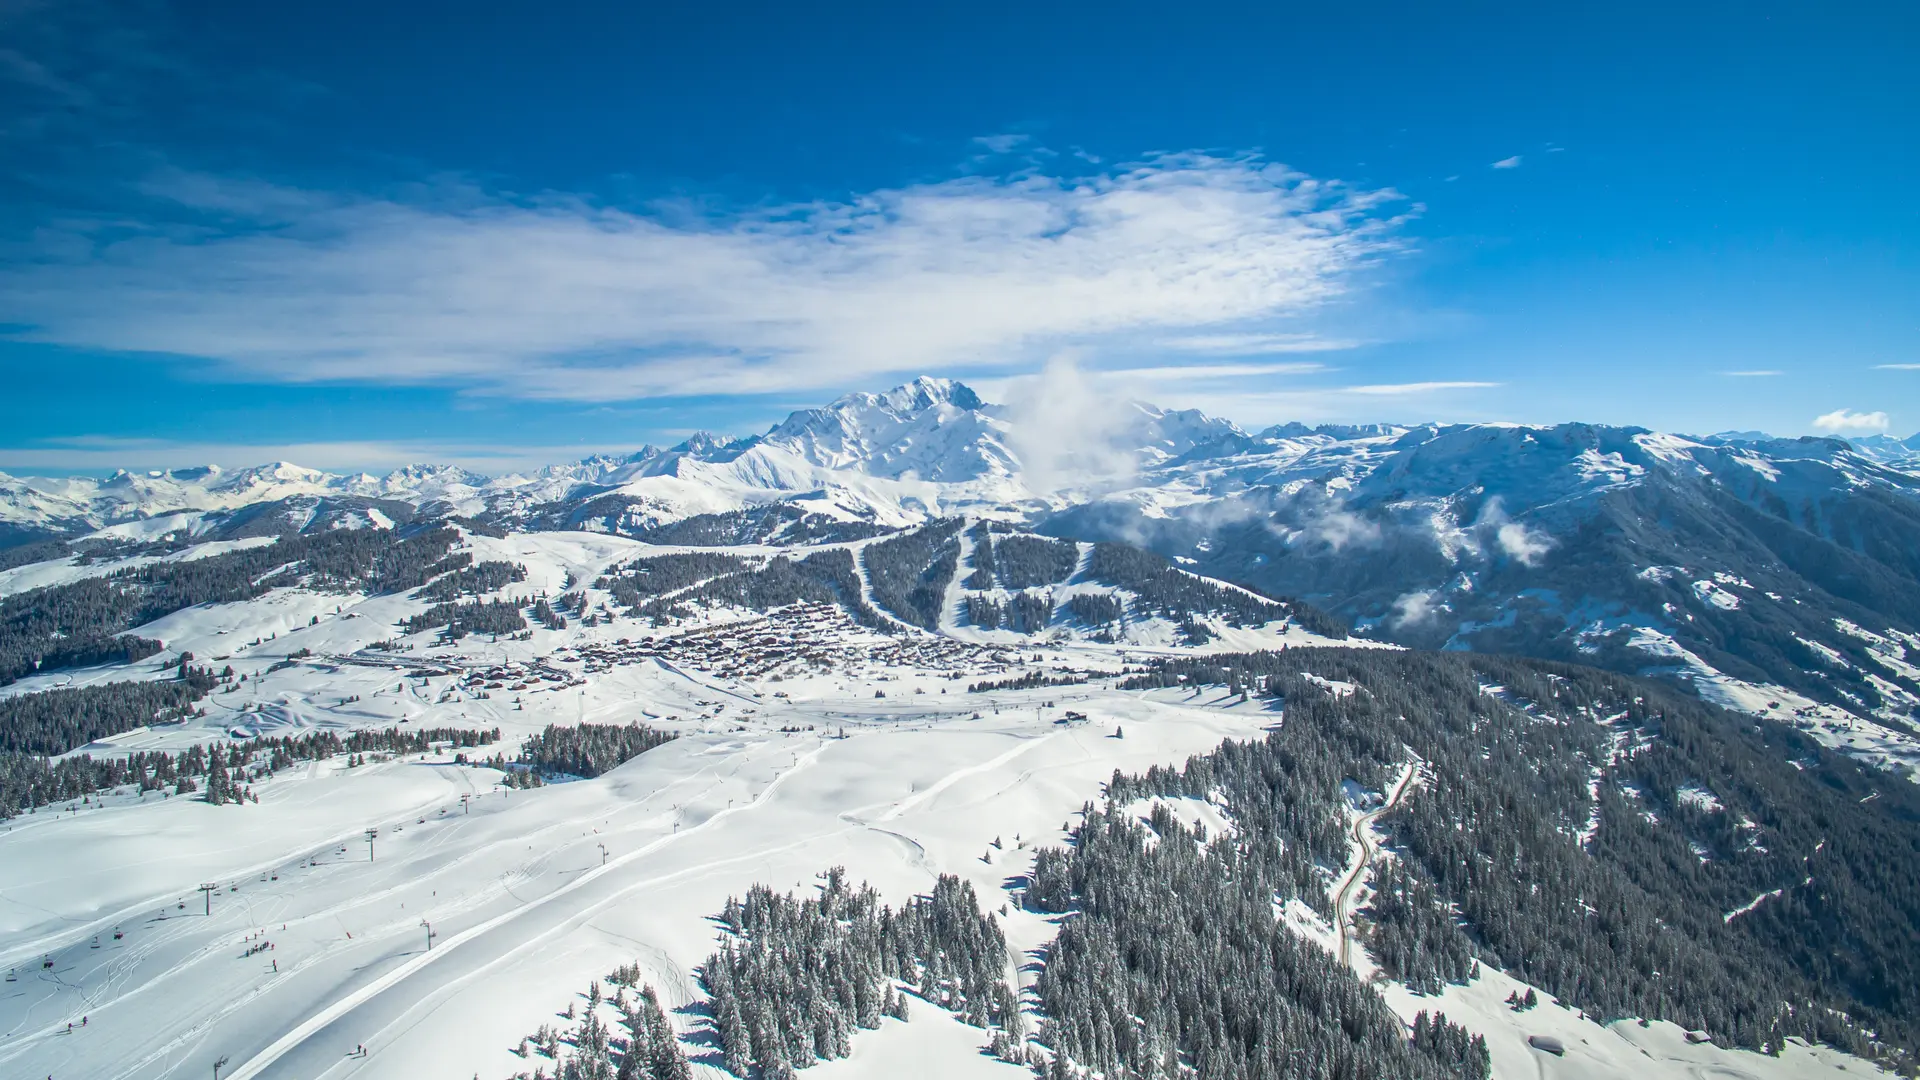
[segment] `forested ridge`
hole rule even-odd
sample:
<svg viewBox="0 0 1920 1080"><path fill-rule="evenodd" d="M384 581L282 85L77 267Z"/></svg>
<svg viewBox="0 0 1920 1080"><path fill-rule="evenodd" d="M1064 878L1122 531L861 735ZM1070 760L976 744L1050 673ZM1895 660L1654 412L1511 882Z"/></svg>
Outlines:
<svg viewBox="0 0 1920 1080"><path fill-rule="evenodd" d="M1642 680L1569 665L1482 655L1315 649L1165 661L1130 682L1135 686L1221 684L1284 699L1286 721L1262 743L1231 743L1178 769L1114 780L1112 796L1224 796L1243 833L1275 842L1276 877L1324 908L1312 860L1345 851L1332 801L1343 778L1380 791L1395 764L1417 758L1423 781L1383 823L1400 857L1383 875L1370 915L1370 945L1389 972L1418 990L1469 977L1475 961L1496 965L1603 1019L1667 1018L1732 1045L1775 1050L1792 1034L1911 1068L1920 989L1920 796L1781 725L1740 717ZM1355 684L1351 694L1333 693L1309 676Z"/></svg>
<svg viewBox="0 0 1920 1080"><path fill-rule="evenodd" d="M384 593L419 588L438 575L465 568L472 560L466 553L448 554L460 538L455 529L440 527L401 537L381 530L340 529L309 535L288 535L268 544L182 561L156 562L74 582L29 590L0 600L0 686L40 670L113 661L132 662L158 653L162 644L124 632L176 611L202 604L250 600L276 587L299 585L316 589Z"/></svg>
<svg viewBox="0 0 1920 1080"><path fill-rule="evenodd" d="M1484 1041L1440 1019L1438 1032L1415 1044L1380 996L1334 958L1275 917L1275 897L1314 895L1312 857L1302 846L1282 848L1275 841L1301 839L1330 854L1342 831L1323 800L1309 800L1264 817L1257 808L1240 837L1206 837L1184 827L1160 805L1149 828L1114 810L1089 808L1068 849L1043 849L1037 857L1026 902L1042 911L1072 914L1047 950L1039 984L1042 1041L1073 1064L1107 1076L1171 1078L1189 1074L1201 1080L1343 1080L1364 1077L1455 1077L1485 1080L1491 1069ZM1135 794L1139 782L1116 779L1115 804ZM1290 817L1300 831L1284 833Z"/></svg>
<svg viewBox="0 0 1920 1080"><path fill-rule="evenodd" d="M577 725L551 725L524 740L515 763L497 757L491 764L509 773L524 773L527 780L538 780L544 773L586 778L595 777L675 738L674 734L640 724L612 725L582 723Z"/></svg>
<svg viewBox="0 0 1920 1080"><path fill-rule="evenodd" d="M859 623L884 630L886 625L877 612L863 601L851 551L830 548L795 560L781 554L761 562L750 557L714 552L692 552L639 558L615 567L595 581L595 586L610 591L614 601L634 614L660 621L692 615L694 605L726 604L761 611L802 602L839 604Z"/></svg>
<svg viewBox="0 0 1920 1080"><path fill-rule="evenodd" d="M883 1014L906 1019L907 1004L894 981L914 987L924 1001L953 1011L970 1026L998 1028L997 1046L1014 1058L1021 1029L1016 997L1003 980L1008 971L1005 939L992 917L981 912L972 886L943 874L928 895L912 899L898 910L882 905L871 887L851 888L839 868L827 872L818 895L802 898L755 885L743 899L730 898L720 916L729 933L700 970L727 1070L738 1077L782 1080L817 1061L848 1056L854 1030L879 1026Z"/></svg>
<svg viewBox="0 0 1920 1080"><path fill-rule="evenodd" d="M843 521L821 514L808 512L792 503L780 502L723 513L698 515L632 532L637 539L659 545L720 546L755 544L821 544L861 540L895 531L889 527L861 521Z"/></svg>
<svg viewBox="0 0 1920 1080"><path fill-rule="evenodd" d="M1097 543L1088 559L1087 579L1128 589L1135 597L1131 613L1136 618L1157 614L1176 622L1191 624L1195 615L1217 615L1233 626L1255 626L1292 616L1306 630L1329 637L1345 638L1346 628L1330 616L1297 599L1273 599L1245 590L1223 585L1177 569L1162 556L1140 548L1114 543Z"/></svg>
<svg viewBox="0 0 1920 1080"><path fill-rule="evenodd" d="M0 819L43 806L84 798L122 788L145 792L171 787L174 794L194 793L207 784L208 801L217 803L239 798L235 785L264 778L295 763L347 755L349 766L358 765L371 753L422 754L436 747L462 750L500 743L500 730L447 727L409 727L350 731L344 734L322 730L295 736L267 736L196 745L180 752L136 751L124 756L96 758L83 754L57 758L36 752L0 751ZM456 761L500 769L512 786L540 786L550 774L592 778L674 739L676 734L636 723L551 725L524 740L512 760L499 752L484 760L457 753ZM6 708L31 701L35 714L61 715L62 701L33 701L82 691L53 691L0 702L0 733L27 743L28 735L13 736L17 717ZM174 700L164 692L136 693L147 688L179 688L179 682L109 684L92 690L113 692L113 700L130 708ZM213 686L211 678L196 672L195 678Z"/></svg>
<svg viewBox="0 0 1920 1080"><path fill-rule="evenodd" d="M886 539L874 541L862 548L861 556L875 603L912 625L931 630L937 628L948 585L958 570L960 518L942 520Z"/></svg>
<svg viewBox="0 0 1920 1080"><path fill-rule="evenodd" d="M990 539L993 566L1000 586L1014 590L1066 581L1078 563L1078 547L1075 543L1042 537L1014 534Z"/></svg>
<svg viewBox="0 0 1920 1080"><path fill-rule="evenodd" d="M162 723L190 715L194 704L222 681L210 670L182 662L172 680L110 683L96 686L68 687L0 699L0 753L59 755L93 741L154 723Z"/></svg>
<svg viewBox="0 0 1920 1080"><path fill-rule="evenodd" d="M347 754L349 766L357 766L371 753L424 753L436 746L471 748L499 742L499 729L433 728L418 727L353 731L343 735L329 731L315 731L296 736L270 736L193 746L180 752L144 751L97 759L87 754L54 759L34 754L0 753L0 819L45 806L78 800L122 788L145 792L171 788L171 794L188 795L206 788L203 797L214 804L243 801L246 781L256 781L301 761L319 761Z"/></svg>

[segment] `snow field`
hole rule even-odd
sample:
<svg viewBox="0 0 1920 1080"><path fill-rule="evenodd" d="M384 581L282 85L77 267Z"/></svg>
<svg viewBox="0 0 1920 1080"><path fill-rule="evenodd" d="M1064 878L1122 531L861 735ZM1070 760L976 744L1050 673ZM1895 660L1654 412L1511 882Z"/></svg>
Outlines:
<svg viewBox="0 0 1920 1080"><path fill-rule="evenodd" d="M714 912L753 883L803 891L835 864L897 905L947 872L967 878L1006 931L1018 985L1028 986L1059 919L1013 908L1006 888L1027 871L1034 846L1056 842L1113 771L1178 764L1228 738L1256 737L1278 714L1216 687L1126 694L1089 685L970 695L965 682L1060 664L1116 670L1125 657L1196 649L982 640L958 659L890 664L862 658L774 681L684 659L620 663L571 685L476 693L457 676L416 673L519 663L583 673L576 651L659 634L634 621L534 633L533 640L434 645L429 633L387 658L363 651L424 605L401 596L361 598L282 590L250 603L187 609L139 631L250 676L238 692L205 698L206 719L129 734L86 752L176 749L239 729L267 734L408 724L501 727L505 752L548 723L648 721L684 736L598 779L508 792L491 769L455 765L445 751L347 769L341 761L306 763L254 784L258 805L214 808L192 799L120 796L72 813L49 807L0 826L0 964L17 972L0 990L0 1075L117 1078L195 1076L226 1055L225 1077L503 1077L553 1063L514 1055L513 1047L621 963L640 962L704 1076L723 1076L702 1031L694 971L718 943ZM1791 1047L1781 1060L1688 1044L1666 1025L1600 1027L1549 1004L1515 1015L1499 1000L1517 984L1493 971L1479 982L1422 999L1383 983L1388 1000L1404 1016L1435 1007L1489 1039L1497 1077L1776 1077L1874 1073L1842 1055ZM917 1001L911 1022L857 1035L851 1058L816 1065L829 1080L923 1072L933 1080L1018 1075L980 1052L985 1034ZM664 550L613 537L578 533L469 538L474 557L524 563L528 578L500 592L526 596L591 582L609 563ZM1224 629L1208 651L1322 643L1299 631ZM1300 906L1276 914L1338 955L1343 935ZM24 680L4 693L129 677L123 666ZM821 633L854 655L891 641L850 626ZM1231 829L1213 805L1172 799L1180 818ZM1527 1033L1561 1035L1569 1055L1551 1059L1525 1046ZM1066 708L1090 714L1087 724L1056 724ZM153 678L171 671L157 658L135 669ZM204 916L199 883L219 885ZM270 671L302 647L314 658ZM710 625L745 619L741 613L713 612ZM363 829L379 829L370 862Z"/></svg>
<svg viewBox="0 0 1920 1080"><path fill-rule="evenodd" d="M1084 695L1095 722L1065 728L1028 710L1046 691L996 695L1002 715L923 714L849 722L847 739L775 728L822 719L804 706L773 712L742 730L691 734L598 779L510 793L494 789L492 771L402 760L259 783L260 804L239 809L173 799L163 805L35 815L0 836L0 863L30 870L6 888L0 961L23 972L0 1006L0 1072L135 1078L196 1072L222 1053L232 1057L231 1077L505 1075L530 1066L509 1049L616 965L638 959L671 1009L693 1000L693 970L716 945L712 913L757 880L781 889L810 888L817 871L840 864L897 904L946 872L967 876L990 906L1025 869L1034 843L1061 840L1060 830L1114 768L1141 769L1257 732L1272 716L1256 710L1177 706L1104 691ZM1004 923L1022 964L1055 932L1048 918L1012 911ZM885 1036L857 1039L851 1064L889 1055ZM220 882L211 919L198 914L200 881ZM251 934L273 941L273 951L243 958ZM913 1023L939 1028L934 1008L921 1007ZM360 831L380 828L372 863ZM68 1037L64 1024L85 1014L90 1024ZM342 1056L359 1043L373 1051L362 1060ZM460 792L475 792L470 812L460 811ZM422 918L438 935L429 954ZM835 712L872 705L856 697Z"/></svg>

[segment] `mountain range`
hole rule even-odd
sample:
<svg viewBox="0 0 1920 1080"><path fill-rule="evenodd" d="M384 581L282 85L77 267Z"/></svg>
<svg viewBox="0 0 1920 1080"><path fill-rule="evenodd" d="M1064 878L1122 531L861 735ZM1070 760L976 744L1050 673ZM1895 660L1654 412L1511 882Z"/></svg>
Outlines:
<svg viewBox="0 0 1920 1080"><path fill-rule="evenodd" d="M1420 647L1515 653L1677 677L1722 703L1862 727L1867 756L1905 747L1885 763L1910 767L1920 673L1920 439L1773 438L1752 431L1693 437L1596 424L1277 425L1255 432L1199 412L1122 402L1090 419L1084 402L1042 402L1018 415L958 382L924 377L884 393L854 393L741 439L700 433L680 444L488 478L452 466L412 465L383 475L326 473L282 462L231 472L212 467L89 478L0 478L0 526L9 542L155 544L459 519L487 528L600 532L671 543L739 543L869 536L959 514L1008 522L1063 539L1125 541L1155 550L1194 572L1313 602L1351 625L1356 636Z"/></svg>
<svg viewBox="0 0 1920 1080"><path fill-rule="evenodd" d="M1239 426L1141 403L986 402L963 384L926 379L803 411L753 438L711 436L497 478L432 464L351 476L277 465L0 483L0 864L21 869L0 923L5 1074L147 1077L176 1072L168 1038L217 1047L237 1077L316 1076L345 1058L370 1075L778 1077L817 1060L837 1075L1315 1077L1737 1076L1768 1080L1913 1073L1920 911L1915 902L1920 631L1920 474L1888 445L1730 433L1696 438L1599 425Z"/></svg>

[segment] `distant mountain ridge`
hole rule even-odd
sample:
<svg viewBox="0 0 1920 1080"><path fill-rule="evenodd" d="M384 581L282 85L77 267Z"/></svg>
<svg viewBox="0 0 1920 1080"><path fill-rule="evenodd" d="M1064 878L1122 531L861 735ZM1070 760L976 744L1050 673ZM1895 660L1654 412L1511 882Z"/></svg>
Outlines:
<svg viewBox="0 0 1920 1080"><path fill-rule="evenodd" d="M482 528L608 532L669 544L816 542L859 539L960 514L1011 522L1070 540L1117 540L1146 546L1196 572L1307 600L1352 623L1360 635L1410 645L1519 653L1681 677L1723 700L1785 710L1832 710L1877 726L1869 752L1893 754L1914 731L1920 685L1920 438L1776 438L1754 431L1692 437L1598 424L1275 425L1254 433L1205 414L1131 402L1077 431L1078 402L1027 402L1019 416L953 380L921 378L883 393L852 393L744 438L698 433L678 445L545 467L528 474L486 478L453 466L411 465L383 475L325 473L282 462L231 472L209 467L86 479L0 478L0 523L16 540L94 534L129 544L159 538L228 539L337 528L389 528L456 517Z"/></svg>
<svg viewBox="0 0 1920 1080"><path fill-rule="evenodd" d="M614 495L635 509L623 524L645 528L690 516L805 496L850 515L906 524L939 515L940 508L1054 510L1119 492L1146 504L1155 488L1178 500L1329 472L1356 477L1376 458L1446 433L1561 430L1497 425L1274 425L1255 434L1195 410L1167 410L1136 401L1121 422L1095 434L1095 449L1128 458L1120 483L1078 484L1070 466L1066 483L1035 487L1010 411L952 380L923 377L885 393L850 393L820 408L797 411L761 435L735 437L699 432L673 447L643 446L628 455L600 455L525 472L488 477L457 466L416 463L383 474L326 472L283 461L230 471L208 466L85 477L0 477L0 524L20 534L71 534L178 514L219 513L292 499L395 501L462 515L516 515ZM1903 471L1920 470L1920 434L1905 440L1876 436L1812 440ZM1688 445L1738 447L1768 457L1801 458L1808 440L1784 440L1750 430L1682 440ZM1641 431L1579 424L1592 431Z"/></svg>

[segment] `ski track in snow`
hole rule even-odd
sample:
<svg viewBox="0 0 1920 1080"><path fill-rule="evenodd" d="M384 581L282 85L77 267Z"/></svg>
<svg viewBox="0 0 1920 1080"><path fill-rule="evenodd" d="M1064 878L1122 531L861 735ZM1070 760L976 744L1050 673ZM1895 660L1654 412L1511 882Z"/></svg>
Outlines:
<svg viewBox="0 0 1920 1080"><path fill-rule="evenodd" d="M817 871L840 864L895 904L949 872L971 882L990 912L1007 903L1006 886L1115 771L1176 764L1229 738L1259 738L1276 713L1197 688L1125 694L1096 684L968 695L946 670L854 665L788 677L775 687L662 656L595 674L583 686L480 698L407 671L462 663L428 648L373 658L360 652L421 603L393 596L346 600L277 593L250 604L193 609L167 621L168 648L222 655L252 677L245 693L207 699L218 720L142 733L119 750L222 741L237 717L276 709L291 731L420 723L503 728L504 749L547 724L648 718L683 737L593 780L504 793L490 770L452 765L439 753L345 769L337 762L310 762L258 785L259 805L219 809L186 799L128 798L73 814L54 808L0 826L0 962L28 970L0 996L0 1075L115 1080L200 1076L223 1054L236 1062L222 1077L380 1080L477 1074L495 1080L534 1066L507 1049L617 964L637 959L672 1007L696 999L691 973L718 942L711 915L754 882L804 891ZM1589 1080L1631 1073L1642 1080L1821 1077L1876 1075L1859 1060L1791 1046L1781 1060L1684 1043L1670 1025L1602 1027L1551 1004L1517 1017L1497 1002L1514 981L1492 971L1481 981L1424 999L1381 988L1401 1017L1438 1006L1490 1039L1497 1080L1544 1075ZM819 1080L862 1080L922 1071L932 1080L1017 1080L1024 1072L977 1053L983 1036L931 1008L855 1037L853 1058L818 1064ZM652 549L613 537L546 533L474 542L475 555L527 562L530 585L593 577L607 563ZM1382 806L1356 817L1351 834L1359 849L1337 893L1339 955L1353 962L1351 911L1378 853L1370 826L1411 791L1419 763L1407 764ZM478 667L506 660L564 668L557 648L635 634L631 623L535 633L535 642L463 643ZM1016 967L1052 938L1057 923L1015 908L1001 918ZM1112 666L1113 647L1029 641L1019 651L1090 666ZM201 881L227 883L208 918L174 907ZM1532 1029L1565 1037L1570 1056L1549 1063L1523 1044ZM892 647L932 637L921 630L887 640L850 626L832 642ZM304 644L335 668L265 669ZM1301 632L1245 632L1243 648L1311 643ZM358 850L366 824L381 827L377 862ZM852 546L863 599L873 603L860 543ZM1052 723L1066 706L1093 716L1084 727ZM1084 580L1093 547L1082 543L1070 582ZM258 940L273 940L275 952L241 956ZM443 933L428 951L422 918ZM951 582L942 628L957 615ZM718 1080L719 1070L696 1062L695 1076ZM764 632L743 621L721 636ZM243 648L275 627L278 642ZM76 677L128 677L125 667ZM351 710L325 702L363 694ZM696 1020L669 1012L683 1035ZM1124 723L1124 741L1100 734Z"/></svg>
<svg viewBox="0 0 1920 1080"><path fill-rule="evenodd" d="M310 1018L229 1074L230 1080L246 1080L261 1075L293 1049L362 1005L451 954L464 944L543 910L546 906L569 895L666 846L717 826L735 814L746 813L762 806L789 776L812 762L824 748L824 744L800 756L789 770L778 773L749 804L727 807L693 828L676 832L589 871L552 893L459 933L384 976ZM515 952L529 948L553 929L521 939L514 947ZM461 977L460 982L474 977L500 961L496 960L479 971ZM747 853L730 861L757 858L760 853ZM640 882L636 888L659 883L657 879ZM618 893L599 903L612 903Z"/></svg>

